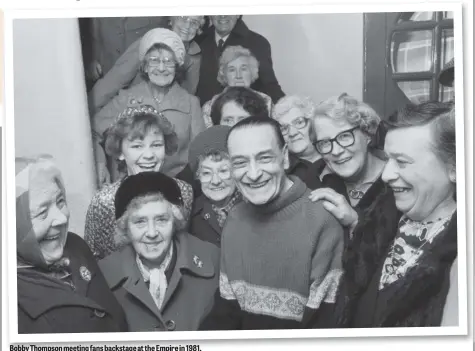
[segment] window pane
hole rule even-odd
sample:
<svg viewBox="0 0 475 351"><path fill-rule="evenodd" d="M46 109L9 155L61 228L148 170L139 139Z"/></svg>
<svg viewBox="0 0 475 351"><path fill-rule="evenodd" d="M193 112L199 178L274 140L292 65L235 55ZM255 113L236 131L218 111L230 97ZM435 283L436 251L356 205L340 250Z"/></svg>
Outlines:
<svg viewBox="0 0 475 351"><path fill-rule="evenodd" d="M439 92L439 101L446 102L454 100L454 88L452 87L448 87L440 85Z"/></svg>
<svg viewBox="0 0 475 351"><path fill-rule="evenodd" d="M429 101L430 97L430 81L405 81L397 83L400 88L412 103L418 104L424 102Z"/></svg>
<svg viewBox="0 0 475 351"><path fill-rule="evenodd" d="M454 56L454 34L453 29L446 29L442 31L442 35L441 37L442 41L441 46L441 58L440 62L441 64L440 69L442 69Z"/></svg>
<svg viewBox="0 0 475 351"><path fill-rule="evenodd" d="M443 18L446 19L451 19L455 18L453 16L453 12L443 12Z"/></svg>
<svg viewBox="0 0 475 351"><path fill-rule="evenodd" d="M394 32L391 44L391 62L393 73L432 71L432 30L419 30L421 31L401 32Z"/></svg>
<svg viewBox="0 0 475 351"><path fill-rule="evenodd" d="M434 14L435 16L435 12L430 12L426 11L428 12L412 12L402 13L398 21L398 23L404 22L407 21L426 21L433 20L435 19Z"/></svg>

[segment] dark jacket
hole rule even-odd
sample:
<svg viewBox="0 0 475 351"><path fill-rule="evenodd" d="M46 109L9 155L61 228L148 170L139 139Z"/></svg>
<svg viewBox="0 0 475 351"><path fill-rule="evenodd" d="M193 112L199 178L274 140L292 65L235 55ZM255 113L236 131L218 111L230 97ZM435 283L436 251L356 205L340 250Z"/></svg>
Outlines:
<svg viewBox="0 0 475 351"><path fill-rule="evenodd" d="M221 246L221 238L222 228L219 226L216 213L212 210L211 204L204 194L194 200L190 221L190 233L200 239L214 244L219 247Z"/></svg>
<svg viewBox="0 0 475 351"><path fill-rule="evenodd" d="M289 155L289 162L290 164L286 174L298 176L306 185L310 190L314 190L318 188L322 187L322 183L319 177L326 164L322 158L314 162L313 163L303 159L301 159L293 155Z"/></svg>
<svg viewBox="0 0 475 351"><path fill-rule="evenodd" d="M417 264L406 272L405 276L381 290L378 290L380 279L386 254L378 263L376 271L369 277L369 284L354 301L354 315L350 327L413 327L440 326L444 308L450 284L450 273L451 267L457 255L457 217L455 212L450 221L449 226L434 239L430 250L423 253ZM374 232L384 235L393 235L394 229L378 226L373 228Z"/></svg>
<svg viewBox="0 0 475 351"><path fill-rule="evenodd" d="M64 251L64 257L69 258L72 281L76 289L60 280L52 277L35 268L18 268L18 333L62 333L123 332L128 331L123 310L110 290L90 250L81 237L69 232Z"/></svg>
<svg viewBox="0 0 475 351"><path fill-rule="evenodd" d="M352 325L355 314L355 306L362 293L369 285L371 277L376 273L384 259L396 235L401 212L396 208L394 195L391 189L379 178L368 190L355 208L359 215L359 222L352 234L352 238L345 234L345 247L343 255L343 265L344 273L337 298L335 315L336 319L336 325L340 327L348 327ZM377 228L386 228L383 231Z"/></svg>
<svg viewBox="0 0 475 351"><path fill-rule="evenodd" d="M225 42L224 47L239 45L249 49L259 62L259 77L251 86L252 89L262 92L270 96L275 104L284 94L278 82L274 72L270 45L267 39L261 35L249 29L240 18ZM202 59L200 69L200 77L196 93L202 105L213 98L213 96L221 92L224 88L217 80L220 53L217 47L215 39L215 29L212 25L200 36L196 40L200 46L202 51Z"/></svg>
<svg viewBox="0 0 475 351"><path fill-rule="evenodd" d="M175 253L170 266L166 273L168 286L162 308L158 309L137 266L136 259L136 253L131 245L126 246L121 250L114 253L99 262L109 285L124 309L130 331L143 331L172 330L189 331L196 330L204 316L212 309L213 295L218 288L219 270L219 250L214 246L198 239L185 232L177 233L174 241Z"/></svg>

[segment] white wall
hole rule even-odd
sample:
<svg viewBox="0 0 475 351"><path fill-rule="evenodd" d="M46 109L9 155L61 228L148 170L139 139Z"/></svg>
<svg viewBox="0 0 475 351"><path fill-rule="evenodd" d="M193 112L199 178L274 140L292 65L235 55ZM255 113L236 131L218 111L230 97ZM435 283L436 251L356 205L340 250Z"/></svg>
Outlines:
<svg viewBox="0 0 475 351"><path fill-rule="evenodd" d="M271 45L275 72L283 90L287 94L300 94L310 96L317 102L332 96L345 92L357 98L362 99L363 93L363 14L305 14L303 15L247 15L242 18L249 28L259 33L267 38Z"/></svg>
<svg viewBox="0 0 475 351"><path fill-rule="evenodd" d="M54 157L63 174L71 213L70 230L83 236L85 215L95 184L90 127L87 108L78 24L76 19L21 19L14 22L14 98L15 108L15 152L17 156L22 156L40 153L49 153Z"/></svg>

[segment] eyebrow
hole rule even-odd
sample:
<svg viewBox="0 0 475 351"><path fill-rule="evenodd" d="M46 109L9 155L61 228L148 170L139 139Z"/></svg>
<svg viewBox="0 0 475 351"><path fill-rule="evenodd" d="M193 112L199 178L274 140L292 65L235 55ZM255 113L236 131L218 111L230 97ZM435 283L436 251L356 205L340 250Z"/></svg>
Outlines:
<svg viewBox="0 0 475 351"><path fill-rule="evenodd" d="M390 153L385 153L388 155L394 158L401 157L406 158L412 162L416 161L415 160L409 156L403 153L394 153L388 152Z"/></svg>

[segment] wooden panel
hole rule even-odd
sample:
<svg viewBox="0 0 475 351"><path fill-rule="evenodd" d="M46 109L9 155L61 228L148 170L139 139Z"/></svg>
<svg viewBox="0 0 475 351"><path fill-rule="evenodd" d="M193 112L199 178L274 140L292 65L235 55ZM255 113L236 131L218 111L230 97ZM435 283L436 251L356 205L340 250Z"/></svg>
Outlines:
<svg viewBox="0 0 475 351"><path fill-rule="evenodd" d="M386 51L386 13L368 13L364 15L364 71L363 94L363 100L375 109L376 112L382 116L385 116L385 107Z"/></svg>

